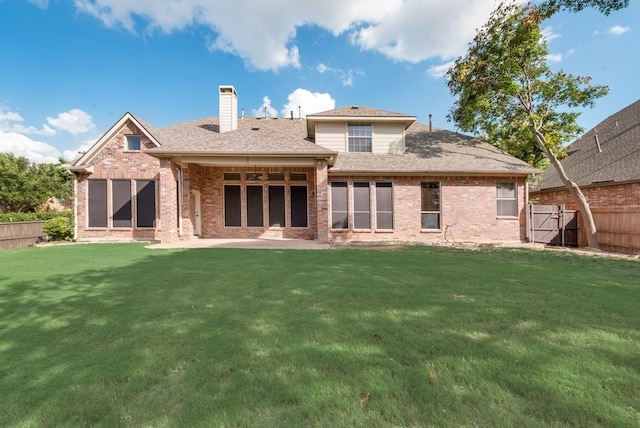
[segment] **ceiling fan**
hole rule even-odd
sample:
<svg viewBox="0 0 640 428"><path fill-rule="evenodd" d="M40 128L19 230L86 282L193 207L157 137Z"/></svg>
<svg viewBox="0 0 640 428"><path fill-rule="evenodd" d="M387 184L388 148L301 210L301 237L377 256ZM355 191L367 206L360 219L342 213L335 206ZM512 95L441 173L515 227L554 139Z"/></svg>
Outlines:
<svg viewBox="0 0 640 428"><path fill-rule="evenodd" d="M256 171L254 167L254 171L250 173L248 173L247 178L247 180L252 181L258 180L262 180L263 178L262 172L257 170Z"/></svg>

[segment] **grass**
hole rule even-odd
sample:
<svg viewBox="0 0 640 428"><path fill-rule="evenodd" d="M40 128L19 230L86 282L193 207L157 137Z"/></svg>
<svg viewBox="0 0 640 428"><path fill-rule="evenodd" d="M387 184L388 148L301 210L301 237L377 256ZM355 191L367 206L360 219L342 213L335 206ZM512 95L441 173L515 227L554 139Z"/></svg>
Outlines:
<svg viewBox="0 0 640 428"><path fill-rule="evenodd" d="M137 244L102 244L20 249L0 252L0 426L171 426L324 426L523 426L640 426L640 262L525 250L466 250L446 248L404 248L397 251L362 250L296 251L218 249L148 250ZM371 392L368 401L360 402L365 391Z"/></svg>

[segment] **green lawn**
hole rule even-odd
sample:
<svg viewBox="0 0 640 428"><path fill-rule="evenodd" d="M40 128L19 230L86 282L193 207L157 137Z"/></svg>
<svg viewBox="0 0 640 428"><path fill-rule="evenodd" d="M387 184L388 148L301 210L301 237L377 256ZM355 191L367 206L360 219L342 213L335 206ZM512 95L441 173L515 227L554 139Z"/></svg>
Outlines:
<svg viewBox="0 0 640 428"><path fill-rule="evenodd" d="M102 244L19 249L0 252L0 426L226 426L308 426L331 427L418 426L452 427L467 426L640 426L640 261L594 257L559 252L519 250L467 250L447 248L351 249L320 251L208 249L176 250L149 250L138 244ZM362 393L369 391L369 401L361 402Z"/></svg>

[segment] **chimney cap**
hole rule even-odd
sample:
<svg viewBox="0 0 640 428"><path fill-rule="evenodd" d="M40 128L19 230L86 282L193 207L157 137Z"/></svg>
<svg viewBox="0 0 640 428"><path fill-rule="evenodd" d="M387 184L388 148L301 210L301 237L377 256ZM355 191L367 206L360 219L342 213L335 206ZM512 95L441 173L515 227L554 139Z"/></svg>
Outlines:
<svg viewBox="0 0 640 428"><path fill-rule="evenodd" d="M225 93L231 93L237 95L237 93L233 85L220 85L219 88L219 92L220 94Z"/></svg>

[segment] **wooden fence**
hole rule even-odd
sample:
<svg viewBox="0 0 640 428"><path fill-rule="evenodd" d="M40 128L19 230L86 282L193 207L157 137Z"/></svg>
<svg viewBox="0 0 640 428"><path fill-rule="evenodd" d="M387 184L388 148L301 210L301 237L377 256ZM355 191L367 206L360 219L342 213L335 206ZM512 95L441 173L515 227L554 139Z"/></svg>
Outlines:
<svg viewBox="0 0 640 428"><path fill-rule="evenodd" d="M0 223L0 250L30 246L44 239L43 226L45 222L43 221L35 221L31 222Z"/></svg>
<svg viewBox="0 0 640 428"><path fill-rule="evenodd" d="M604 208L591 208L599 237L602 250L628 254L640 254L640 207L608 207ZM580 245L586 245L586 234L583 226L580 229Z"/></svg>

